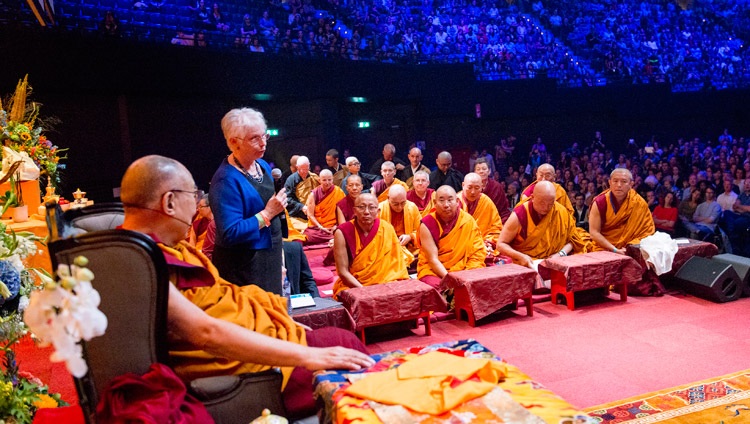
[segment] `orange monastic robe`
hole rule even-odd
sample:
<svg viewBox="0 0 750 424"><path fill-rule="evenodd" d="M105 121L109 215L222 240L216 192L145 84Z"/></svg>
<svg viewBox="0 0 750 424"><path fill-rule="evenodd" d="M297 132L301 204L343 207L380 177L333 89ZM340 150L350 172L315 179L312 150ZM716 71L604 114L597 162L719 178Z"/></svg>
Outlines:
<svg viewBox="0 0 750 424"><path fill-rule="evenodd" d="M493 247L497 246L498 239L503 226L500 216L494 203L487 195L481 194L479 198L474 204L470 204L460 191L458 196L461 202L461 208L472 216L476 220L483 238L485 242L490 242Z"/></svg>
<svg viewBox="0 0 750 424"><path fill-rule="evenodd" d="M394 215L389 204L388 200L379 203L380 212L379 216L381 220L387 221L393 226L396 231L397 236L404 234L410 235L412 241L402 248L410 255L412 261L414 257L414 254L418 251L417 236L422 217L416 205L407 200L403 210L403 222L398 223L394 222ZM399 224L400 228L395 228Z"/></svg>
<svg viewBox="0 0 750 424"><path fill-rule="evenodd" d="M566 191L562 186L558 184L553 182L556 190L556 196L555 200L562 205L568 210L572 216L574 212L574 208ZM535 181L529 185L521 194L519 202L517 206L522 204L529 200L533 192L535 186L538 181Z"/></svg>
<svg viewBox="0 0 750 424"><path fill-rule="evenodd" d="M170 279L178 288L186 298L212 317L233 323L262 334L282 340L305 345L306 341L304 329L296 325L287 312L286 298L265 291L254 285L238 286L230 283L220 277L216 268L203 254L185 242L181 242L176 247L169 247L159 244L167 259L170 269ZM171 365L179 376L185 380L218 375L229 375L261 371L271 368L270 366L236 361L221 358L175 339L170 344ZM281 367L285 385L294 367ZM184 262L178 264L174 259Z"/></svg>
<svg viewBox="0 0 750 424"><path fill-rule="evenodd" d="M593 203L596 204L602 221L600 229L602 235L619 250L629 244L638 244L642 239L655 233L655 226L652 215L645 200L632 188L623 202L618 206L616 200L610 190L606 190L595 198ZM606 250L596 243L593 250Z"/></svg>
<svg viewBox="0 0 750 424"><path fill-rule="evenodd" d="M573 253L584 253L592 249L593 243L587 233L582 233L576 230L575 221L572 215L568 213L564 206L555 201L553 209L547 215L540 217L533 209L533 199L516 207L513 212L518 218L520 225L518 232L509 244L514 249L529 256L533 259L544 259L562 250L566 243L571 242L573 246Z"/></svg>
<svg viewBox="0 0 750 424"><path fill-rule="evenodd" d="M476 222L471 215L459 209L455 224L448 233L444 233L443 228L434 211L423 218L423 222L431 232L438 249L438 258L448 272L486 267L485 266L486 251L483 239ZM427 276L436 276L429 263L425 252L421 250L418 261L418 279Z"/></svg>
<svg viewBox="0 0 750 424"><path fill-rule="evenodd" d="M397 178L394 178L393 182L387 186L384 180L378 180L374 182L372 187L373 191L378 197L378 201L382 202L388 199L389 189L395 185L401 185L408 193L409 189L406 183L403 182Z"/></svg>
<svg viewBox="0 0 750 424"><path fill-rule="evenodd" d="M319 224L326 228L332 228L337 224L336 207L338 202L347 196L342 189L336 186L332 186L328 193L323 193L322 188L318 187L313 190L312 194L315 200L315 208L314 215ZM308 220L308 226L311 227L316 227L309 218Z"/></svg>
<svg viewBox="0 0 750 424"><path fill-rule="evenodd" d="M357 228L354 219L339 226L337 231L341 231L347 243L347 248L349 256L349 271L362 285L366 286L408 279L407 264L405 258L394 229L389 223L381 219L376 219L372 229L366 239ZM338 277L333 287L335 300L338 293L350 288Z"/></svg>

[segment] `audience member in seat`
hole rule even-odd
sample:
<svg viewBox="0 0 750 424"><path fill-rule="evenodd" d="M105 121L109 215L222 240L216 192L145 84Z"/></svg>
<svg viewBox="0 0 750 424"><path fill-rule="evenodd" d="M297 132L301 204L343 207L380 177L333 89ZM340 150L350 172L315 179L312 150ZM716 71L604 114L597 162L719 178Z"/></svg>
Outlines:
<svg viewBox="0 0 750 424"><path fill-rule="evenodd" d="M372 186L372 192L377 196L379 203L388 200L389 190L395 186L401 186L405 189L404 191L408 190L408 186L401 180L395 177L396 173L396 169L394 163L389 161L384 161L381 166L381 173L382 179L374 182Z"/></svg>
<svg viewBox="0 0 750 424"><path fill-rule="evenodd" d="M485 266L486 251L485 244L478 226L473 217L460 208L456 191L450 186L445 185L438 188L435 194L435 209L424 217L419 232L419 240L420 250L417 267L419 279L437 289L441 280L448 272L480 268Z"/></svg>
<svg viewBox="0 0 750 424"><path fill-rule="evenodd" d="M310 370L338 368L359 369L374 364L353 333L337 329L323 329L307 332L287 314L286 299L252 285L239 287L221 278L217 270L205 256L184 241L195 209L195 183L189 171L176 160L154 155L139 159L130 166L123 177L121 195L125 211L125 217L122 228L150 235L161 246L170 269L168 320L171 364L178 375L186 380L209 376L256 372L280 365L285 378L284 401L293 417L307 416L314 412ZM341 344L356 347L359 351L337 346Z"/></svg>
<svg viewBox="0 0 750 424"><path fill-rule="evenodd" d="M702 194L700 189L695 186L690 193L688 197L681 202L678 208L679 227L677 234L681 236L689 236L689 228L692 222L693 216L697 207L701 202L701 198Z"/></svg>
<svg viewBox="0 0 750 424"><path fill-rule="evenodd" d="M407 192L402 186L394 186L389 193L388 200L379 203L380 212L379 218L391 224L396 232L399 242L408 258L407 265L411 263L418 252L417 239L417 234L422 218L416 205L406 199Z"/></svg>
<svg viewBox="0 0 750 424"><path fill-rule="evenodd" d="M333 288L335 299L342 290L390 282L398 280L408 279L407 262L395 231L389 223L378 218L379 210L377 199L372 193L364 193L359 195L355 201L355 218L340 225L334 235L334 253L338 277Z"/></svg>
<svg viewBox="0 0 750 424"><path fill-rule="evenodd" d="M485 158L480 157L475 162L473 171L481 177L482 193L488 196L491 201L493 202L502 221L507 220L511 212L503 185L499 182L490 177L490 162Z"/></svg>
<svg viewBox="0 0 750 424"><path fill-rule="evenodd" d="M732 253L745 256L750 256L750 240L748 240L748 229L750 229L750 178L744 180L743 191L739 196L734 205L733 210L724 212L722 218L722 223L728 235L732 249Z"/></svg>
<svg viewBox="0 0 750 424"><path fill-rule="evenodd" d="M364 193L370 192L372 185L379 177L375 175L366 173L360 171L361 167L361 162L357 158L353 156L348 156L345 161L348 170L348 174L342 182L342 188L346 194L346 189L347 181L348 177L352 175L358 175L360 178L363 186L362 191Z"/></svg>
<svg viewBox="0 0 750 424"><path fill-rule="evenodd" d="M591 249L591 240L580 236L587 233L577 230L573 216L567 212L566 208L556 201L557 192L554 184L548 181L539 181L535 186L532 198L516 207L505 224L499 238L498 249L500 253L511 257L513 262L530 268L534 268L532 261L536 259L544 259L558 255L565 256L574 253L586 252Z"/></svg>
<svg viewBox="0 0 750 424"><path fill-rule="evenodd" d="M336 186L340 186L346 176L348 172L347 168L339 162L339 152L335 149L329 149L326 154L326 162L328 169L332 172L333 176L333 184Z"/></svg>
<svg viewBox="0 0 750 424"><path fill-rule="evenodd" d="M565 207L572 216L574 210L572 204L568 195L564 188L555 182L556 174L555 169L550 163L544 163L537 168L536 175L536 180L526 187L521 194L519 203L522 203L531 198L536 184L541 181L547 181L552 183L556 190L556 201Z"/></svg>
<svg viewBox="0 0 750 424"><path fill-rule="evenodd" d="M288 203L287 210L291 217L307 220L308 216L308 209L306 205L308 197L312 191L320 185L319 177L310 171L310 164L309 159L305 156L299 156L296 163L296 171L289 176L285 182L285 186L288 198Z"/></svg>
<svg viewBox="0 0 750 424"><path fill-rule="evenodd" d="M434 207L434 196L435 190L429 188L429 174L425 171L416 171L412 180L413 184L413 188L407 192L407 199L416 205L422 217L426 216Z"/></svg>
<svg viewBox="0 0 750 424"><path fill-rule="evenodd" d="M691 221L685 225L688 230L692 239L705 240L714 232L719 219L722 214L721 206L715 200L715 192L713 188L707 187L704 193L704 201L698 205L694 213Z"/></svg>
<svg viewBox="0 0 750 424"><path fill-rule="evenodd" d="M429 177L430 181L429 187L435 190L444 185L447 185L451 187L456 191L460 191L461 189L464 176L461 172L452 167L452 156L448 151L439 152L437 159L436 158L437 169L432 172Z"/></svg>
<svg viewBox="0 0 750 424"><path fill-rule="evenodd" d="M347 179L346 183L347 195L336 204L337 225L340 225L355 218L355 211L354 207L356 198L361 194L363 188L361 177L357 175L350 175Z"/></svg>
<svg viewBox="0 0 750 424"><path fill-rule="evenodd" d="M639 243L642 239L655 233L655 226L651 213L645 201L633 188L633 176L629 170L622 168L617 168L611 173L609 182L610 188L599 195L593 201L589 214L589 228L591 236L595 243L594 250L605 250L626 255L626 245Z"/></svg>
<svg viewBox="0 0 750 424"><path fill-rule="evenodd" d="M413 188L413 178L415 174L419 171L423 171L429 174L430 170L422 163L423 155L420 149L415 147L409 151L408 158L410 163L401 173L402 177L404 181L407 185L409 190Z"/></svg>
<svg viewBox="0 0 750 424"><path fill-rule="evenodd" d="M342 190L333 184L333 176L330 170L325 169L320 172L320 181L321 185L314 189L307 199L308 227L303 233L307 238L305 244L318 244L327 242L333 238L333 234L337 225L337 203L346 196Z"/></svg>
<svg viewBox="0 0 750 424"><path fill-rule="evenodd" d="M667 192L663 197L652 213L653 218L656 229L670 234L674 234L675 226L678 216L678 211L675 205L675 195L671 192Z"/></svg>
<svg viewBox="0 0 750 424"><path fill-rule="evenodd" d="M397 157L395 155L396 150L394 145L389 143L384 146L382 153L382 157L373 164L370 169L370 174L376 175L380 175L382 170L382 166L384 162L393 162L395 170L394 176L400 177L402 172L408 165L404 161Z"/></svg>
<svg viewBox="0 0 750 424"><path fill-rule="evenodd" d="M473 217L477 224L482 235L487 253L489 255L494 253L497 246L498 238L503 227L500 216L494 204L487 195L482 193L482 184L481 177L475 173L469 173L464 177L463 190L457 194L461 209Z"/></svg>

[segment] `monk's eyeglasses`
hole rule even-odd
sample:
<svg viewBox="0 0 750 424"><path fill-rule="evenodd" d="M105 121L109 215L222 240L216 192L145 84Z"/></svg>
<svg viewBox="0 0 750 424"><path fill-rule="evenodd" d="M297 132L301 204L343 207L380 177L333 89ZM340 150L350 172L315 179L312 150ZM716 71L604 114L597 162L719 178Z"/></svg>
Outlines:
<svg viewBox="0 0 750 424"><path fill-rule="evenodd" d="M358 205L360 206L355 206L353 207L363 212L366 210L371 212L375 212L378 210L378 206L372 206Z"/></svg>

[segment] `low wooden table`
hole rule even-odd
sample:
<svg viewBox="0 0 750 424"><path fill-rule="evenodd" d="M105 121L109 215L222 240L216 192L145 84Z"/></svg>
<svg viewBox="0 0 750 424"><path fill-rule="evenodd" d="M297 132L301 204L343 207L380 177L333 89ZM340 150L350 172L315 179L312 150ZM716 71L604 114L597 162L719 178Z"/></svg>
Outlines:
<svg viewBox="0 0 750 424"><path fill-rule="evenodd" d="M329 298L314 298L316 304L313 306L293 309L291 315L295 321L308 326L314 330L325 327L336 327L351 331L355 331L356 325L352 317L346 308L341 303Z"/></svg>
<svg viewBox="0 0 750 424"><path fill-rule="evenodd" d="M386 324L417 319L422 319L425 326L425 335L431 335L431 329L429 317L431 312L447 312L447 305L445 300L435 288L418 280L402 280L392 282L344 290L338 293L338 297L352 316L356 325L356 332L360 334L361 341L365 343L365 328Z"/></svg>
<svg viewBox="0 0 750 424"><path fill-rule="evenodd" d="M524 299L528 316L533 316L533 307L532 294L534 285L538 278L538 274L532 269L515 264L507 264L448 273L441 282L441 290L454 289L454 306L456 319L460 320L462 310L466 313L469 326L476 327L476 321L487 316L509 304L517 304L518 299Z"/></svg>
<svg viewBox="0 0 750 424"><path fill-rule="evenodd" d="M602 251L562 257L555 257L544 260L539 265L539 274L546 280L551 279L551 300L553 304L557 304L558 295L564 295L569 310L575 310L574 297L574 292L598 288L607 288L611 285L619 287L620 301L627 302L628 284L640 281L643 271L642 267L632 258L628 256L611 252Z"/></svg>

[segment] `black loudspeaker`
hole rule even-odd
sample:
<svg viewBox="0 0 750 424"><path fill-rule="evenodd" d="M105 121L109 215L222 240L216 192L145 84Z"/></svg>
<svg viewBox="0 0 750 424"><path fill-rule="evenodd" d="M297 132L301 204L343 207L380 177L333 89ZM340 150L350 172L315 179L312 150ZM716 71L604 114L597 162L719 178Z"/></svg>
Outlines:
<svg viewBox="0 0 750 424"><path fill-rule="evenodd" d="M731 264L742 282L743 286L743 291L742 296L746 297L750 296L750 258L745 257L732 254L720 254L722 255L717 255L711 258L712 260L724 263Z"/></svg>
<svg viewBox="0 0 750 424"><path fill-rule="evenodd" d="M714 261L710 259L695 256L688 260L678 271L675 276L676 279L682 282L686 291L698 297L720 303L737 300L742 293L742 283L739 277L733 268L731 264Z"/></svg>

